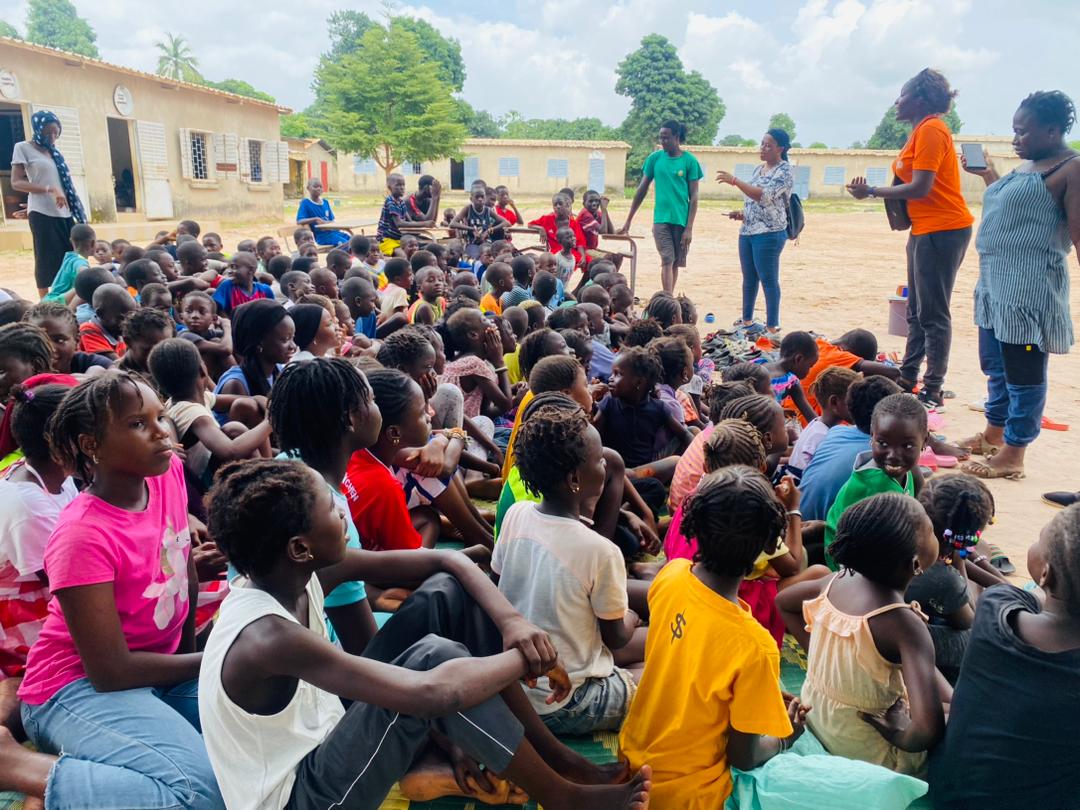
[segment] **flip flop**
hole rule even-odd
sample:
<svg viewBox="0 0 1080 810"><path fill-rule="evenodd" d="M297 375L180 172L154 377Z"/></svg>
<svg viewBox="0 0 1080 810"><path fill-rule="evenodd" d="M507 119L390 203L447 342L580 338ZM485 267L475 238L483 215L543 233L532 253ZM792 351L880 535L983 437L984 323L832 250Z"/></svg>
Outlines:
<svg viewBox="0 0 1080 810"><path fill-rule="evenodd" d="M976 435L960 441L956 444L959 448L970 451L974 455L979 455L989 458L996 454L1002 447L987 441L984 434L981 432Z"/></svg>
<svg viewBox="0 0 1080 810"><path fill-rule="evenodd" d="M974 461L969 461L961 466L961 471L984 480L1001 479L1017 481L1024 479L1026 476L1024 470L999 470L988 465L982 462Z"/></svg>
<svg viewBox="0 0 1080 810"><path fill-rule="evenodd" d="M989 563L993 566L1000 572L1005 575L1010 575L1016 572L1016 567L1005 554L1001 548L994 544L988 543L991 552Z"/></svg>
<svg viewBox="0 0 1080 810"><path fill-rule="evenodd" d="M1044 415L1041 420L1041 426L1043 429L1059 431L1069 431L1069 425L1064 423L1055 422Z"/></svg>

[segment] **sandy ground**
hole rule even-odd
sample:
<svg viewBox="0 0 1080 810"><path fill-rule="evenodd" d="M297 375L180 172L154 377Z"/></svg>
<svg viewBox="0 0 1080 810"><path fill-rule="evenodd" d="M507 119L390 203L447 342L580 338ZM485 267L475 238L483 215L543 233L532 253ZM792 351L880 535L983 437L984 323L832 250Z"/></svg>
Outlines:
<svg viewBox="0 0 1080 810"><path fill-rule="evenodd" d="M804 328L834 337L853 327L868 328L877 334L883 350L903 352L904 339L888 335L888 298L905 279L904 244L907 235L890 232L881 208L868 204L865 209L808 206L806 228L797 246L789 243L782 258L782 322L787 329ZM1025 481L989 481L997 503L997 521L984 536L1004 548L1018 568L1017 580L1026 579L1026 550L1056 512L1039 500L1043 491L1080 488L1080 469L1072 465L1080 454L1080 352L1051 358L1048 416L1058 422L1075 423L1069 432L1046 431L1028 452ZM699 214L688 268L681 276L678 288L697 302L702 333L730 323L739 315L741 282L736 245L738 226L723 215L732 205L708 201ZM947 387L958 395L948 403L944 432L957 440L982 428L982 416L964 406L986 393L978 363L976 330L972 322L972 291L978 274L977 256L972 246L960 272L953 301L954 338ZM640 211L633 232L641 235L637 293L643 300L659 286L658 262L649 232L651 210ZM28 252L0 252L0 285L32 298L32 255ZM223 223L221 230L227 247L241 239L270 233L289 220L285 216L279 223ZM377 219L374 201L343 201L338 210L338 218ZM521 201L519 206L527 218L544 212L543 201ZM612 206L615 222L620 225L629 204L619 199ZM1080 313L1080 293L1073 287L1072 310ZM703 323L706 312L716 313L716 327ZM465 200L449 199L449 205L461 205ZM762 318L764 302L759 296Z"/></svg>

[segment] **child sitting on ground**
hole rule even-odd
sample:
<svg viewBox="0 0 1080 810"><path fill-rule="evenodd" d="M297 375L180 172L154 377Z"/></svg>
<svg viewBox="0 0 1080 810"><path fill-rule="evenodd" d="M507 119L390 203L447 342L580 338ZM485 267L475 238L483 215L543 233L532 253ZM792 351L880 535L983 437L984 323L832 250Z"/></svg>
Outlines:
<svg viewBox="0 0 1080 810"><path fill-rule="evenodd" d="M291 310L300 298L315 291L309 274L299 270L290 270L283 275L280 280L281 291L285 297L282 303L287 310Z"/></svg>
<svg viewBox="0 0 1080 810"><path fill-rule="evenodd" d="M655 395L655 388L662 374L662 365L655 351L639 347L633 347L621 350L613 366L609 392L598 405L594 422L606 446L619 452L628 468L636 468L664 458L660 451L671 446L680 454L691 442L693 437L687 429ZM665 459L665 473L658 473L656 477L670 479L674 471L674 459Z"/></svg>
<svg viewBox="0 0 1080 810"><path fill-rule="evenodd" d="M184 296L181 303L180 320L187 329L179 333L180 338L190 341L196 346L207 368L210 379L217 381L229 367L235 366L230 320L217 318L215 302L207 293L196 291Z"/></svg>
<svg viewBox="0 0 1080 810"><path fill-rule="evenodd" d="M514 402L508 377L508 368L503 362L503 346L498 327L485 319L479 309L465 308L454 313L445 324L454 348L454 358L448 363L438 381L459 386L464 394L464 415L473 418L484 415L494 418L510 411Z"/></svg>
<svg viewBox="0 0 1080 810"><path fill-rule="evenodd" d="M217 287L213 296L219 314L224 317L231 317L234 310L244 304L254 300L265 299L274 300L275 296L270 286L254 280L258 260L253 253L238 251L229 262L230 277L224 279Z"/></svg>
<svg viewBox="0 0 1080 810"><path fill-rule="evenodd" d="M71 229L70 236L71 250L65 253L56 275L47 293L42 300L52 302L67 304L76 296L74 282L79 271L89 268L88 258L92 253L97 240L93 228L86 224L75 224Z"/></svg>
<svg viewBox="0 0 1080 810"><path fill-rule="evenodd" d="M144 285L140 293L140 298L142 306L157 310L161 312L172 321L176 331L182 331L183 327L178 324L174 317L175 312L173 295L165 285L152 282Z"/></svg>
<svg viewBox="0 0 1080 810"><path fill-rule="evenodd" d="M272 259L281 254L281 247L277 240L272 236L266 235L257 240L255 248L255 252L258 259L258 267L257 272L264 274L269 272L269 265Z"/></svg>
<svg viewBox="0 0 1080 810"><path fill-rule="evenodd" d="M444 289L443 272L436 266L426 266L416 276L416 284L419 294L418 298L408 310L407 315L409 323L418 323L432 325L442 318L448 303L443 296Z"/></svg>
<svg viewBox="0 0 1080 810"><path fill-rule="evenodd" d="M482 282L491 289L481 299L480 307L485 312L490 312L496 315L502 315L503 307L501 301L502 297L513 289L514 283L511 266L502 262L495 262L487 267Z"/></svg>
<svg viewBox="0 0 1080 810"><path fill-rule="evenodd" d="M81 351L100 354L111 360L115 360L124 355L126 346L121 335L124 318L136 308L135 301L125 288L118 284L110 283L99 286L93 293L92 304L95 313L93 318L79 327L79 347Z"/></svg>
<svg viewBox="0 0 1080 810"><path fill-rule="evenodd" d="M329 224L335 220L335 216L328 200L322 197L324 189L321 180L317 177L310 177L307 182L306 187L309 197L300 201L295 218L297 225L309 227L316 243L320 245L336 246L349 242L351 233L344 230L319 230L315 226ZM300 247L299 241L297 245L298 251Z"/></svg>
<svg viewBox="0 0 1080 810"><path fill-rule="evenodd" d="M556 238L561 249L555 254L556 270L556 276L566 289L569 285L574 272L581 265L582 260L574 249L577 245L573 230L568 226L560 226L556 232Z"/></svg>
<svg viewBox="0 0 1080 810"><path fill-rule="evenodd" d="M380 320L385 324L400 313L400 325L405 325L407 321L406 311L409 305L409 290L412 285L414 276L410 261L402 258L394 258L387 261L384 272L388 283L381 291Z"/></svg>
<svg viewBox="0 0 1080 810"><path fill-rule="evenodd" d="M332 271L339 282L344 280L346 272L352 267L352 260L350 255L347 251L340 249L333 249L326 255L326 269Z"/></svg>
<svg viewBox="0 0 1080 810"><path fill-rule="evenodd" d="M491 530L475 510L460 479L454 473L465 446L465 434L460 428L432 438L426 400L420 386L404 373L393 369L376 369L368 375L375 403L382 417L381 426L375 440L362 447L356 447L348 463L344 487L353 520L367 548L375 550L433 548L441 533L440 511L461 534L466 544L493 547Z"/></svg>
<svg viewBox="0 0 1080 810"><path fill-rule="evenodd" d="M673 337L663 337L650 343L650 347L661 361L662 374L656 389L658 398L678 422L685 426L686 418L683 406L676 394L676 390L686 383L693 375L693 357L691 351L683 341Z"/></svg>
<svg viewBox="0 0 1080 810"><path fill-rule="evenodd" d="M336 275L331 270L324 268L314 268L309 274L314 293L325 297L331 300L337 299L339 294L338 289L338 280Z"/></svg>
<svg viewBox="0 0 1080 810"><path fill-rule="evenodd" d="M847 393L852 384L861 379L858 373L842 366L832 366L822 372L808 390L819 404L821 415L807 423L793 446L786 470L798 483L801 479L803 472L811 461L818 447L832 428L843 422L851 422L851 416L847 407Z"/></svg>
<svg viewBox="0 0 1080 810"><path fill-rule="evenodd" d="M928 625L935 649L936 665L950 683L955 684L971 633L977 598L984 587L1000 584L1006 581L977 547L982 532L994 517L994 500L986 486L977 478L963 473L932 478L919 494L919 500L930 516L939 545L939 560L911 582L905 593L905 601L919 604L929 617Z"/></svg>
<svg viewBox="0 0 1080 810"><path fill-rule="evenodd" d="M818 349L813 337L808 332L794 331L784 336L779 348L779 360L763 363L770 374L773 393L779 403L790 397L799 412L807 422L817 417L817 412L810 406L800 381L805 377L818 359Z"/></svg>
<svg viewBox="0 0 1080 810"><path fill-rule="evenodd" d="M917 466L927 432L927 411L918 400L907 394L894 394L883 399L874 407L871 424L871 450L856 457L854 468L846 484L841 488L826 517L824 548L826 564L834 571L838 569L830 548L841 517L846 510L859 501L877 494L891 492L915 497L922 487L923 477Z"/></svg>
<svg viewBox="0 0 1080 810"><path fill-rule="evenodd" d="M127 348L124 355L117 364L117 368L137 373L145 377L149 377L148 357L153 348L163 341L173 337L175 333L174 321L158 309L143 306L129 314L125 319L122 329L123 339Z"/></svg>
<svg viewBox="0 0 1080 810"><path fill-rule="evenodd" d="M512 306L519 306L524 302L531 299L531 291L535 270L535 264L532 258L528 256L522 255L514 258L510 264L514 286L500 297L500 304L504 310Z"/></svg>
<svg viewBox="0 0 1080 810"><path fill-rule="evenodd" d="M371 341L380 336L377 322L379 315L377 308L378 302L378 296L372 283L366 278L357 276L346 279L342 286L341 295L355 323L354 328L355 335L362 335Z"/></svg>
<svg viewBox="0 0 1080 810"><path fill-rule="evenodd" d="M848 368L865 376L879 375L895 381L900 377L899 368L885 363L877 362L878 350L878 341L873 333L864 329L852 329L831 342L821 337L815 338L818 349L818 360L802 380L802 384L810 406L816 411L820 412L824 406L817 399L813 390L813 386L819 376L828 368L837 367ZM789 406L794 409L794 403Z"/></svg>
<svg viewBox="0 0 1080 810"><path fill-rule="evenodd" d="M234 356L238 364L226 370L217 381L213 394L235 395L242 398L233 404L227 417L217 416L220 425L230 421L239 421L252 429L264 419L265 401L274 381L295 352L295 324L281 305L274 301L262 299L250 302L238 308L232 322Z"/></svg>
<svg viewBox="0 0 1080 810"><path fill-rule="evenodd" d="M120 283L118 277L104 267L97 266L86 268L79 272L75 278L74 287L76 295L69 305L75 304L74 311L78 327L94 318L94 310L92 304L93 295L97 288L105 284L115 284Z"/></svg>
<svg viewBox="0 0 1080 810"><path fill-rule="evenodd" d="M935 670L933 643L922 612L903 597L914 576L928 570L938 559L938 546L930 519L916 499L895 492L876 495L853 505L840 520L831 550L842 573L789 587L776 597L788 629L808 652L807 674L800 697L815 708L806 721L812 732L830 753L881 765L897 772L925 776L927 752L941 739L945 725L943 706L952 696Z"/></svg>
<svg viewBox="0 0 1080 810"><path fill-rule="evenodd" d="M666 330L673 326L682 324L682 308L678 300L670 293L660 291L654 294L647 304L644 316L655 320L659 323L662 329Z"/></svg>
<svg viewBox="0 0 1080 810"><path fill-rule="evenodd" d="M628 607L625 565L619 548L581 522L582 503L600 496L606 478L601 438L584 413L568 414L553 408L540 408L522 427L516 440L517 465L526 488L542 498L541 503L520 502L510 508L503 519L491 566L503 594L525 617L550 633L569 675L572 692L563 699L551 700L553 689L541 684L528 690L531 703L552 732L577 734L619 729L630 706L643 659L647 628L639 628L639 616Z"/></svg>
<svg viewBox="0 0 1080 810"><path fill-rule="evenodd" d="M1042 594L1004 584L985 590L978 601L964 662L951 704L945 735L930 757L930 780L935 807L951 810L973 807L1065 807L1080 790L1074 765L1080 757L1080 746L1065 719L1074 711L1073 697L1080 687L1080 507L1072 506L1059 513L1042 531L1027 553L1027 569Z"/></svg>
<svg viewBox="0 0 1080 810"><path fill-rule="evenodd" d="M377 807L431 735L461 753L487 768L505 776L547 806L623 807L638 810L648 806L648 767L632 782L615 787L582 787L560 776L581 761L543 731L521 694L518 679L551 673L556 658L547 636L524 621L474 565L460 555L413 551L401 556L346 550L341 518L318 474L296 463L265 461L233 466L223 473L211 497L211 526L249 586L234 590L208 642L200 701L210 756L226 804L282 808L291 803L326 805L347 796L359 806ZM427 580L365 650L339 650L328 642L321 616L322 595L348 579L389 579ZM274 749L284 756L274 760L237 750L227 742L234 734L265 740L283 720L290 729L303 722L312 734L280 733ZM358 779L355 769L338 767L343 758L369 763ZM585 766L588 779L600 781L602 769ZM456 684L445 699L435 685ZM300 705L311 707L310 717L301 721ZM341 696L353 702L343 710Z"/></svg>
<svg viewBox="0 0 1080 810"><path fill-rule="evenodd" d="M24 317L24 321L32 325L40 327L48 336L54 351L52 369L61 374L86 374L92 370L96 374L112 366L112 361L102 355L77 351L78 341L78 327L74 313L70 308L61 304L42 302L30 309Z"/></svg>
<svg viewBox="0 0 1080 810"><path fill-rule="evenodd" d="M634 295L630 287L625 284L619 283L611 286L608 291L611 299L611 310L612 318L628 325L635 319L634 306Z"/></svg>
<svg viewBox="0 0 1080 810"><path fill-rule="evenodd" d="M213 257L220 260L224 259L223 248L223 241L219 233L213 232L208 232L202 236L201 243L209 254L218 254ZM310 234L305 228L304 232Z"/></svg>
<svg viewBox="0 0 1080 810"><path fill-rule="evenodd" d="M703 357L702 345L700 335L693 325L683 323L673 325L664 331L666 336L675 337L683 341L691 351L693 362L693 372L688 381L676 390L676 396L683 408L686 422L699 428L705 427L701 417L704 413L702 397L707 386L712 384L715 364L711 359Z"/></svg>
<svg viewBox="0 0 1080 810"><path fill-rule="evenodd" d="M620 753L633 765L653 763L655 808L689 808L705 810L722 807L732 789L731 766L750 771L791 746L801 735L806 718L817 711L817 703L793 698L787 706L779 687L780 657L775 644L738 597L740 582L761 555L771 553L786 523L785 511L767 479L755 469L735 466L707 476L687 504L686 527L699 541L698 561L676 560L663 567L648 592L651 627L646 650L646 668L619 740Z"/></svg>

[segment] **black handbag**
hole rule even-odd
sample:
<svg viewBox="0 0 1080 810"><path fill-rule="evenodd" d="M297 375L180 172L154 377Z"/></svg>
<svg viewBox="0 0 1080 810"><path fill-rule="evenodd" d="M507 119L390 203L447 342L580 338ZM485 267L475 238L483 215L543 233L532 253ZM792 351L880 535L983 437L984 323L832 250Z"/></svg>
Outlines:
<svg viewBox="0 0 1080 810"><path fill-rule="evenodd" d="M902 231L910 229L912 224L908 211L907 205L907 201L902 199L883 199L885 211L891 229L895 231ZM899 177L894 174L892 186L900 185L903 181Z"/></svg>

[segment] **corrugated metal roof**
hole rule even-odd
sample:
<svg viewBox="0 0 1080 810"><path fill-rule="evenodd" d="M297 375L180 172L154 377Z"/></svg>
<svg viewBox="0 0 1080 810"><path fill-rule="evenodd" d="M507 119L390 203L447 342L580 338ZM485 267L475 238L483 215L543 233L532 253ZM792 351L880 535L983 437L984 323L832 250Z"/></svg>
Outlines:
<svg viewBox="0 0 1080 810"><path fill-rule="evenodd" d="M469 138L464 141L465 146L549 147L578 148L607 149L620 149L629 151L631 147L628 143L621 141L557 140L529 139L509 139Z"/></svg>
<svg viewBox="0 0 1080 810"><path fill-rule="evenodd" d="M176 80L155 74L137 70L107 62L103 60L28 42L24 40L5 37L0 37L0 43L70 61L74 61L153 81L180 89L192 90L239 101L241 103L270 108L280 113L291 113L292 109L281 105L189 82Z"/></svg>

